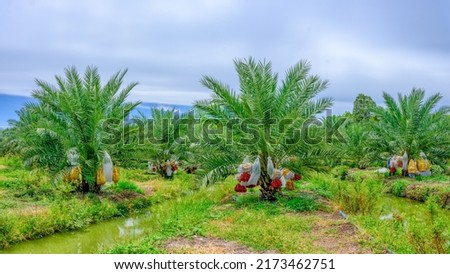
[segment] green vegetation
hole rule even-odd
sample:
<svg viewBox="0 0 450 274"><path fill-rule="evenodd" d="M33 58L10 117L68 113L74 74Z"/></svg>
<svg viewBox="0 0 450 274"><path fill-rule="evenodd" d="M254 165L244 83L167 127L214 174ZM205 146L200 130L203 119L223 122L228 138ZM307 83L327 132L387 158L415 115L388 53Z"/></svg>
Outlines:
<svg viewBox="0 0 450 274"><path fill-rule="evenodd" d="M126 190L127 190L141 194L144 194L144 191L138 187L135 183L127 181L120 181L116 184L118 185L113 185L112 190L118 192L122 192Z"/></svg>
<svg viewBox="0 0 450 274"><path fill-rule="evenodd" d="M396 102L392 96L385 92L382 94L387 108L375 108L375 113L378 117L379 121L373 124L374 135L372 140L373 148L376 151L386 159L391 155L401 155L406 151L409 157L418 159L420 152L424 152L433 164L444 166L450 157L450 137L449 139L450 127L446 117L450 110L450 106L443 106L436 110L434 110L441 99L442 95L438 93L425 99L425 90L413 89L411 93L407 95L398 94L398 102Z"/></svg>
<svg viewBox="0 0 450 274"><path fill-rule="evenodd" d="M373 111L376 106L375 102L371 97L361 93L357 95L353 105L353 111L352 113L353 117L357 123L364 121L368 121L370 119L374 117Z"/></svg>
<svg viewBox="0 0 450 274"><path fill-rule="evenodd" d="M447 243L450 239L450 212L442 208L442 198L429 190L428 185L423 186L428 190L421 196L426 203L422 204L405 199L397 198L395 199L382 194L384 188L380 179L376 179L376 175L365 171L352 177L359 178L352 181L336 179L328 175L318 174L312 177L309 184L305 188L313 190L331 199L344 212L350 216L350 220L372 238L368 243L375 252L383 252L387 249L397 253L450 253L450 248ZM395 195L402 197L414 183L407 180L397 180L391 184L391 192ZM366 177L365 181L360 179ZM447 196L449 192L447 188Z"/></svg>
<svg viewBox="0 0 450 274"><path fill-rule="evenodd" d="M365 178L357 177L351 181L339 179L337 180L325 175L318 174L311 178L311 189L315 190L319 193L325 194L325 197L332 199L340 208L349 213L368 214L375 210L381 195L383 186L381 182L375 178Z"/></svg>
<svg viewBox="0 0 450 274"><path fill-rule="evenodd" d="M405 191L410 182L405 180L396 180L392 185L392 191L391 189L392 194L393 194L398 197L405 197L406 195L406 191Z"/></svg>
<svg viewBox="0 0 450 274"><path fill-rule="evenodd" d="M182 199L172 199L163 201L151 207L152 214L159 216L149 224L149 230L153 232L142 239L125 244L119 244L106 252L113 253L167 253L166 243L171 240L199 236L236 242L259 252L268 250L285 253L316 253L331 252L319 243L323 237L339 237L339 227L346 222L341 219L329 219L330 213L315 214L315 210L326 207L318 200L316 195L299 191L287 195L274 202L260 201L257 192L251 192L240 195L232 194L234 179L230 177L222 183L218 183L206 188L204 187L187 195ZM178 188L177 192L181 193L187 190L178 185L179 175L173 181ZM356 235L353 244L357 243L360 238Z"/></svg>
<svg viewBox="0 0 450 274"><path fill-rule="evenodd" d="M0 158L0 163L3 167L0 171L0 247L6 247L14 243L31 239L38 238L58 232L79 229L93 223L119 216L124 216L148 206L150 202L148 198L143 195L143 190L131 182L121 181L116 185L106 186L101 196L91 194L81 195L74 195L74 187L67 183L55 184L41 172L31 172L23 168L16 157Z"/></svg>
<svg viewBox="0 0 450 274"><path fill-rule="evenodd" d="M397 253L417 253L421 254L428 253L444 253L448 254L450 250L448 243L450 239L450 230L449 225L450 219L450 215L439 207L433 198L430 198L425 205L421 204L412 204L405 208L405 201L401 202L397 200L392 201L386 200L387 206L391 203L396 206L383 211L379 214L391 214L392 218L381 220L379 216L373 215L359 215L353 217L354 222L373 237L373 246L385 246Z"/></svg>
<svg viewBox="0 0 450 274"><path fill-rule="evenodd" d="M365 123L352 123L351 121L346 123L344 128L342 132L345 139L347 143L342 143L335 145L339 150L341 156L340 161L345 164L362 169L369 167L374 157L373 152L367 144L367 142L370 137L371 132L370 130L371 124Z"/></svg>

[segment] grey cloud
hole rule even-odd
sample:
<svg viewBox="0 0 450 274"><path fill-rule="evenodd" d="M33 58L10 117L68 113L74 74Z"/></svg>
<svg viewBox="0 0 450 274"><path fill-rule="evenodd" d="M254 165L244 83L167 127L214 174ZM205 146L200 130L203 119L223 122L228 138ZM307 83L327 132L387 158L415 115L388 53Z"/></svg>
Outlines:
<svg viewBox="0 0 450 274"><path fill-rule="evenodd" d="M414 86L425 88L429 92L441 91L448 102L450 98L450 29L450 19L445 13L450 7L446 1L334 1L330 0L312 1L180 1L63 1L38 0L34 1L6 1L0 13L0 33L2 40L0 47L0 92L27 95L33 88L34 77L52 81L55 74L62 74L64 66L75 65L81 71L88 65L97 65L105 79L112 73L123 68L130 69L126 80L141 82L131 98L164 103L190 104L196 99L208 97L208 92L198 83L201 75L212 75L237 88L237 79L233 69L233 58L253 56L259 59L271 60L275 71L283 75L287 68L301 59L311 60L313 72L330 81L330 88L323 94L335 97L341 111L362 90L380 102L382 90L407 92Z"/></svg>

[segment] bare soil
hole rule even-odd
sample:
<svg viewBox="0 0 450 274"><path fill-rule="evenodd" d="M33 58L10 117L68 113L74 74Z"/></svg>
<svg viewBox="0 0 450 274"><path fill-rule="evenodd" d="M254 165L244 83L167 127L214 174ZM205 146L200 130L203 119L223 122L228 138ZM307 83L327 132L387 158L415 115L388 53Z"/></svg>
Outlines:
<svg viewBox="0 0 450 274"><path fill-rule="evenodd" d="M232 241L228 241L216 238L208 237L203 237L195 236L191 238L179 237L165 242L164 247L168 253L177 254L273 254L279 252L273 251L257 252L245 246Z"/></svg>
<svg viewBox="0 0 450 274"><path fill-rule="evenodd" d="M334 254L362 254L374 253L369 249L361 246L361 242L367 240L359 232L356 227L346 220L341 217L338 213L331 213L319 211L315 213L320 215L320 220L316 222L312 231L314 239L314 245L324 250L324 252Z"/></svg>

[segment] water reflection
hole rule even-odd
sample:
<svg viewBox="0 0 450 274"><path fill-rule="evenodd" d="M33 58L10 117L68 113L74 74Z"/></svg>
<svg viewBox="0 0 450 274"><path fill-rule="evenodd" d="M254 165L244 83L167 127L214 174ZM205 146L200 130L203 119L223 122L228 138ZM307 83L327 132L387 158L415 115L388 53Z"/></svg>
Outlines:
<svg viewBox="0 0 450 274"><path fill-rule="evenodd" d="M6 249L0 249L0 253L7 254L88 254L95 253L99 250L103 250L116 244L122 242L141 237L145 235L147 224L152 216L148 211L147 213L125 218L120 218L92 225L85 229L77 231L64 233L59 233L39 239L23 242Z"/></svg>

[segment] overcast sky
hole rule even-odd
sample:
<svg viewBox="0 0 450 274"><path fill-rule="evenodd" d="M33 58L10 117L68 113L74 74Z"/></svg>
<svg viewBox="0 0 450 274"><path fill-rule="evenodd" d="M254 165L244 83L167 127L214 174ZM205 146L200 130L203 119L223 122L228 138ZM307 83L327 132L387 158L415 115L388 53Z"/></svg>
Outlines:
<svg viewBox="0 0 450 274"><path fill-rule="evenodd" d="M351 110L353 99L362 91L381 103L382 91L407 93L414 87L424 88L428 94L440 92L444 95L443 103L448 104L450 97L450 1L395 1L391 0L351 1L321 0L301 1L187 0L136 1L80 0L75 1L35 0L0 0L0 94L29 95L34 88L34 78L52 81L55 74L62 74L65 67L75 65L81 72L89 65L96 65L105 79L120 69L129 68L126 81L140 81L130 98L144 101L177 104L190 104L198 99L209 98L210 92L199 84L200 75L211 75L237 88L237 79L233 66L233 59L251 57L272 61L274 70L283 76L288 67L303 59L311 61L313 73L329 80L329 87L323 94L335 98L335 113Z"/></svg>

